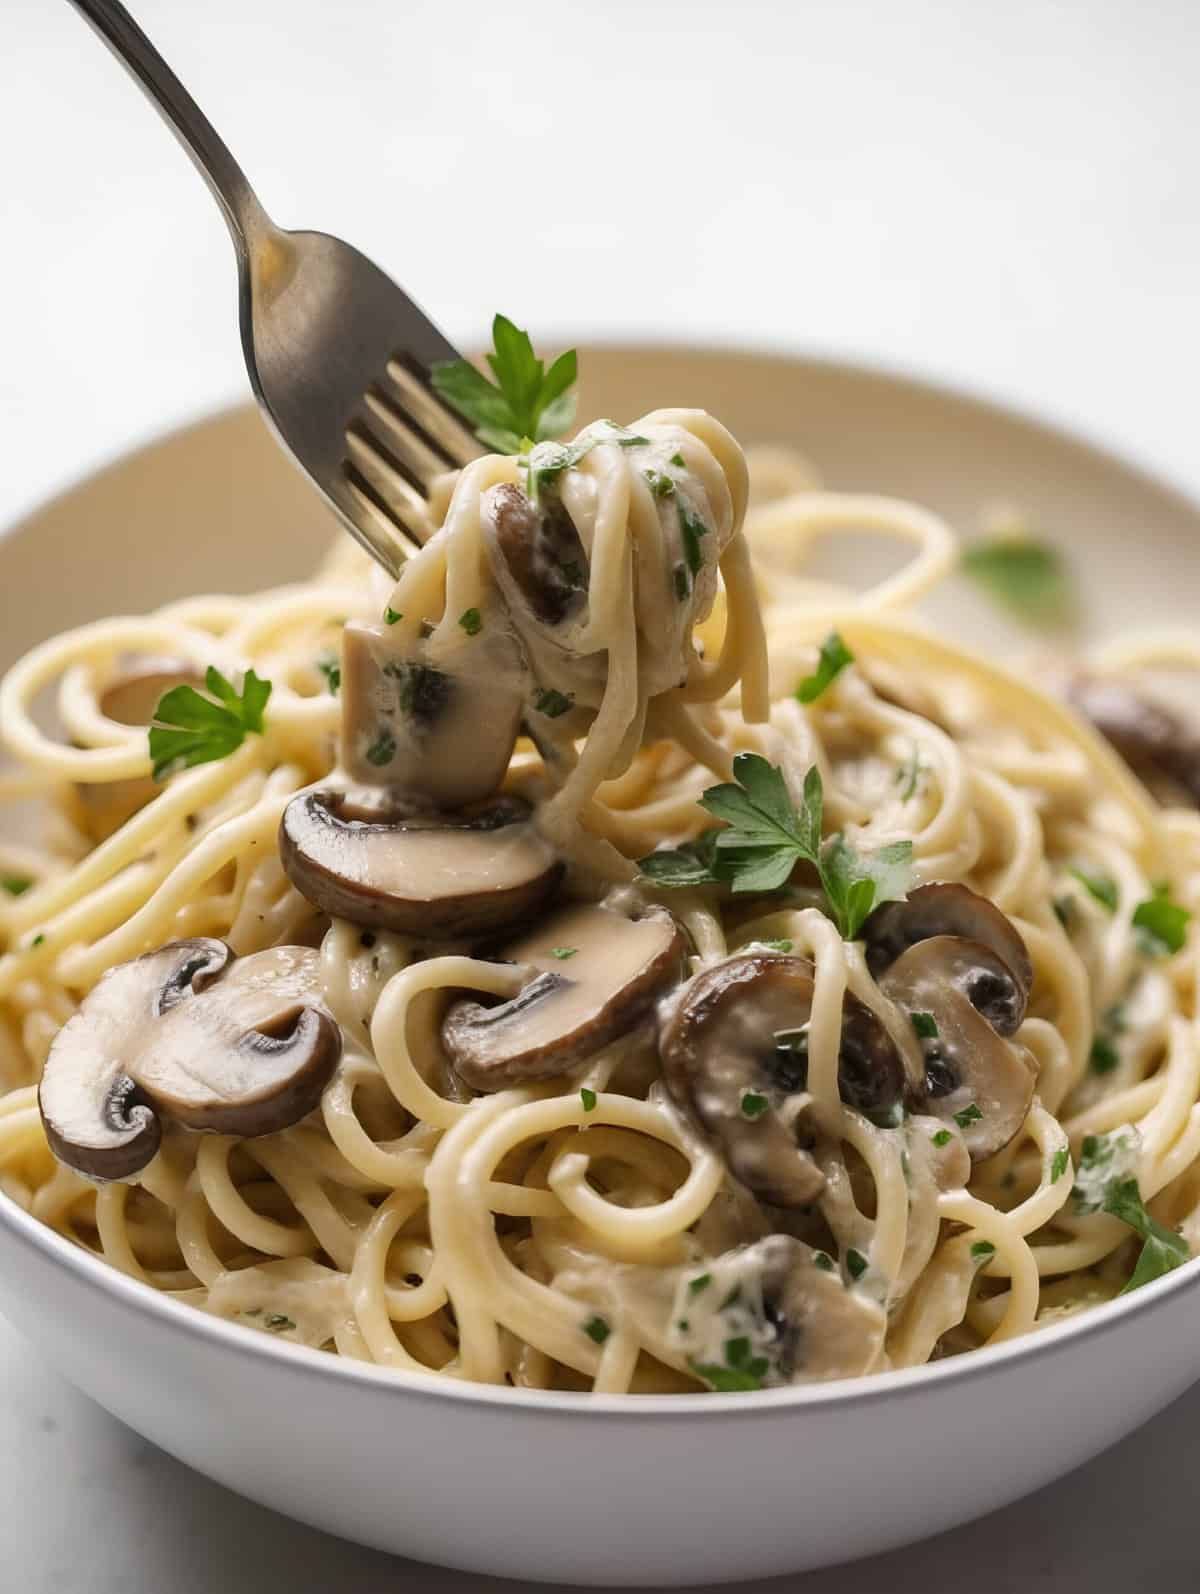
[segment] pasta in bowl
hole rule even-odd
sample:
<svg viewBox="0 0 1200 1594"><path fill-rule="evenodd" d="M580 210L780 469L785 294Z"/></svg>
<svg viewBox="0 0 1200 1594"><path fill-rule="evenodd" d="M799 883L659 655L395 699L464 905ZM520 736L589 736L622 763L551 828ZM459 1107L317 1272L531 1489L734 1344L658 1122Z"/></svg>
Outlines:
<svg viewBox="0 0 1200 1594"><path fill-rule="evenodd" d="M905 611L955 558L954 540L931 513L818 489L803 463L751 451L748 494L729 435L685 411L584 430L600 439L538 494L536 536L561 505L583 545L587 588L568 622L600 639L619 666L598 673L518 596L496 520L515 486L531 504L520 455L471 466L448 495L441 538L432 539L393 592L339 549L313 582L249 599L185 599L147 618L77 632L35 652L7 678L4 719L55 818L57 851L15 853L4 864L36 881L9 902L9 1031L24 1049L2 1123L7 1193L41 1222L149 1285L229 1358L387 1372L399 1401L415 1384L482 1400L484 1384L523 1424L530 1399L605 1402L633 1391L629 1421L658 1423L666 1406L739 1412L809 1398L804 1421L821 1421L820 1380L915 1368L946 1390L946 1374L977 1365L984 1378L1000 1343L1054 1346L1079 1314L1185 1259L1191 1247L1190 817L1156 803L1108 744L1058 697L932 633ZM147 676L154 708L181 687L255 722L253 678L271 685L259 732L142 790L150 764L144 714L122 729L104 697ZM880 587L834 594L794 564L789 549L867 523L916 549L915 559ZM493 1569L567 1574L562 1551L440 1551L409 1519L397 1545ZM758 1553L740 1547L732 1576L846 1553L766 1532ZM126 1112L67 1036L120 1036ZM635 560L652 544L674 631L639 603L651 587ZM30 710L41 688L60 681L61 730L51 735ZM236 1064L195 1080L219 1029ZM684 1554L636 1577L684 1578L704 1569ZM680 504L705 525L693 572ZM912 1532L885 1512L864 1549ZM592 585L609 527L614 590ZM915 1374L862 1379L867 1389L905 1391ZM31 1077L43 1067L67 1092L66 1107ZM404 783L372 777L408 758Z"/></svg>

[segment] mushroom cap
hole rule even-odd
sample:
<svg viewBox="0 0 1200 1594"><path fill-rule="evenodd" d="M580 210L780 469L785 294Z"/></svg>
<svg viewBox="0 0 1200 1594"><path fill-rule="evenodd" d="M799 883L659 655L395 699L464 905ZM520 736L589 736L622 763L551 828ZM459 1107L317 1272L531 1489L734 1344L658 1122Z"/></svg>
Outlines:
<svg viewBox="0 0 1200 1594"><path fill-rule="evenodd" d="M542 624L556 626L579 611L586 600L588 559L577 530L561 503L555 502L546 507L535 504L516 484L507 483L496 486L485 496L482 521L484 538L498 584L510 602L515 596Z"/></svg>
<svg viewBox="0 0 1200 1594"><path fill-rule="evenodd" d="M503 796L454 815L415 813L392 805L367 811L342 791L324 790L299 794L288 805L281 820L279 842L282 865L297 890L322 911L359 925L437 940L492 935L536 914L553 896L563 875L563 864L533 824L530 806L515 798Z"/></svg>
<svg viewBox="0 0 1200 1594"><path fill-rule="evenodd" d="M782 1208L808 1205L822 1190L825 1178L780 1113L785 1102L805 1094L807 1075L805 1031L810 1018L814 988L814 966L802 958L776 953L747 953L724 961L695 978L660 1030L659 1047L667 1086L677 1101L690 1108L706 1131L719 1143L731 1173L762 1199ZM903 1061L882 1023L849 992L844 999L839 1082L844 1099L864 1111L882 1111L900 1100L904 1084ZM747 1095L766 1097L767 1107L748 1114L743 1103Z"/></svg>
<svg viewBox="0 0 1200 1594"><path fill-rule="evenodd" d="M222 941L196 939L176 942L106 972L53 1042L39 1089L39 1104L50 1147L58 1159L96 1181L126 1178L148 1164L159 1147L163 1117L188 1128L248 1136L270 1133L296 1122L314 1108L342 1052L341 1030L317 999L320 959L310 948L282 947L238 959Z"/></svg>
<svg viewBox="0 0 1200 1594"><path fill-rule="evenodd" d="M877 977L911 945L932 937L959 936L988 947L1007 966L1021 1000L1002 1017L1009 1026L1001 1032L1011 1034L1020 1026L1033 981L1033 968L1025 943L1006 915L989 900L961 883L935 882L917 887L904 899L883 904L870 915L863 928L868 966Z"/></svg>
<svg viewBox="0 0 1200 1594"><path fill-rule="evenodd" d="M1009 966L987 945L950 935L928 938L909 947L879 979L882 992L907 1011L929 1013L937 1025L937 1035L923 1042L926 1070L925 1110L939 1117L957 1120L973 1162L979 1162L996 1153L1016 1135L1027 1117L1036 1082L1036 1068L1026 1049L1005 1038L1012 1030L999 1030L986 1014L997 1010L1007 1012L1024 1004ZM977 1107L979 1118L968 1111Z"/></svg>
<svg viewBox="0 0 1200 1594"><path fill-rule="evenodd" d="M1200 734L1171 709L1119 677L1079 674L1070 682L1067 693L1070 704L1103 736L1126 763L1156 794L1177 800L1180 792L1192 806L1200 807Z"/></svg>
<svg viewBox="0 0 1200 1594"><path fill-rule="evenodd" d="M398 649L385 628L352 622L344 628L340 695L342 707L342 763L353 781L366 785L385 785L439 809L456 809L492 796L501 785L516 743L524 701L524 680L512 637L495 635L496 627L477 639L463 637L464 653L451 668L434 666L424 657L424 643L406 651Z"/></svg>
<svg viewBox="0 0 1200 1594"><path fill-rule="evenodd" d="M758 1243L764 1254L762 1281L764 1311L778 1331L778 1371L783 1382L857 1376L872 1369L882 1349L887 1319L882 1307L861 1290L846 1284L836 1269L819 1266L813 1248L786 1235L773 1235Z"/></svg>
<svg viewBox="0 0 1200 1594"><path fill-rule="evenodd" d="M576 904L559 911L530 934L498 950L497 959L522 966L530 976L520 992L507 1002L490 1006L470 997L452 1003L441 1026L443 1042L458 1075L476 1091L497 1091L516 1083L555 1076L578 1064L635 1026L662 993L682 978L688 942L667 910L652 906L634 919L600 906Z"/></svg>

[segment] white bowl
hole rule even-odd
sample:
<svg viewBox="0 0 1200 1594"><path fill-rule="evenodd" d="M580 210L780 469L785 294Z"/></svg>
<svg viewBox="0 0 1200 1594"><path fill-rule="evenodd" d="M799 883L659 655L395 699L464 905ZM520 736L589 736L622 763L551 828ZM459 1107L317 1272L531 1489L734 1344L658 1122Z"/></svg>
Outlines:
<svg viewBox="0 0 1200 1594"><path fill-rule="evenodd" d="M1200 1266L1195 1263L1107 1307L994 1350L879 1379L736 1396L612 1397L493 1390L378 1370L283 1344L176 1304L83 1254L0 1197L0 1307L74 1383L148 1439L225 1485L301 1520L372 1546L455 1567L557 1582L677 1584L778 1574L877 1552L960 1523L1044 1484L1126 1434L1200 1376ZM827 363L718 352L605 348L583 352L584 412L628 418L663 403L703 403L745 439L799 442L835 486L907 494L961 520L995 499L1015 500L1072 553L1095 634L1151 620L1189 620L1200 560L1200 510L1131 466L1054 430L980 402L889 375ZM5 594L4 661L52 631L112 611L139 610L195 590L248 590L306 572L331 530L252 412L239 409L153 444L70 491L0 541L0 587ZM976 643L1012 647L1002 622L958 586L930 606L939 623Z"/></svg>

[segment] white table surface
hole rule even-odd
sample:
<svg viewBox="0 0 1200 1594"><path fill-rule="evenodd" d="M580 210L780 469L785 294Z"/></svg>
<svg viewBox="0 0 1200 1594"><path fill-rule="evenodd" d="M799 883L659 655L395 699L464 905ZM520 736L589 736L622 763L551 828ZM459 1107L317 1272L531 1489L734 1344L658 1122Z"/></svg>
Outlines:
<svg viewBox="0 0 1200 1594"><path fill-rule="evenodd" d="M549 340L574 331L743 340L879 359L1006 397L1115 441L1185 485L1200 489L1195 372L1200 361L1200 8L1189 0L647 0L402 3L368 0L138 0L136 10L228 138L280 221L341 231L393 270L457 339L475 340L497 307ZM1 524L130 443L243 393L230 256L218 215L168 135L64 3L6 0L0 12ZM0 1324L0 1589L27 1594L278 1594L515 1588L396 1562L301 1528L226 1493L153 1450L64 1384ZM1179 1594L1200 1584L1195 1537L1200 1389L1145 1429L1066 1481L985 1521L888 1558L770 1585L809 1594L948 1589L969 1583L974 1594ZM1036 1428L1065 1413L1014 1415Z"/></svg>

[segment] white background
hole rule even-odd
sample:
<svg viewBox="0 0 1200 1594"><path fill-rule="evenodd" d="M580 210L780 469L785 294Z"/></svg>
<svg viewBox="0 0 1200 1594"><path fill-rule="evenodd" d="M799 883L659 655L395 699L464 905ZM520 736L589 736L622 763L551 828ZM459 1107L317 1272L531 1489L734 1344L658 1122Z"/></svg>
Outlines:
<svg viewBox="0 0 1200 1594"><path fill-rule="evenodd" d="M1195 375L1200 361L1200 20L1197 0L712 0L534 4L531 0L137 0L142 20L226 136L278 220L343 233L390 269L459 341L475 342L498 307L548 340L591 333L730 340L870 357L1020 402L1117 443L1186 486L1200 489ZM5 0L0 12L0 524L134 441L243 394L231 258L217 210L149 109L63 0ZM0 1327L0 1589L37 1594L308 1594L308 1590L481 1589L502 1586L409 1567L300 1529L236 1499L157 1454L58 1381L29 1348ZM1176 1594L1200 1582L1193 1527L1200 1442L1200 1392L1058 1487L971 1528L868 1566L772 1584L807 1594L971 1588L1027 1594ZM1039 1428L1071 1413L1013 1413L1037 1448Z"/></svg>

